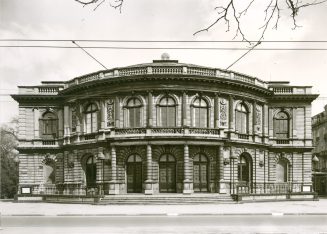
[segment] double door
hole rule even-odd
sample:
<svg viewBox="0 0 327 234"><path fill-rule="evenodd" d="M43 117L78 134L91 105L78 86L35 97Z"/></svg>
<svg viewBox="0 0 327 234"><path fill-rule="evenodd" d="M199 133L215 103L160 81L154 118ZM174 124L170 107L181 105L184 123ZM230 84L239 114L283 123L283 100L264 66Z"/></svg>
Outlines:
<svg viewBox="0 0 327 234"><path fill-rule="evenodd" d="M159 188L160 192L165 193L172 193L176 192L176 166L175 162L160 162L159 169Z"/></svg>
<svg viewBox="0 0 327 234"><path fill-rule="evenodd" d="M208 172L208 166L206 162L196 162L194 163L193 172L193 186L194 192L208 192L208 175L207 170Z"/></svg>
<svg viewBox="0 0 327 234"><path fill-rule="evenodd" d="M132 163L127 163L127 192L130 193L141 193L142 191L142 162L130 162Z"/></svg>

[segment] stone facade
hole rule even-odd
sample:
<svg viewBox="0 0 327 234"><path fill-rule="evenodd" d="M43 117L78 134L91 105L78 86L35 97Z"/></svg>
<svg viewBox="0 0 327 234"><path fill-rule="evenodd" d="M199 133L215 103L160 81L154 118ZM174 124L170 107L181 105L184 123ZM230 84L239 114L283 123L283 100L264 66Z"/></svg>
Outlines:
<svg viewBox="0 0 327 234"><path fill-rule="evenodd" d="M315 191L320 195L327 195L327 104L324 111L312 117L312 124L314 148L313 152L314 156L313 161L313 179Z"/></svg>
<svg viewBox="0 0 327 234"><path fill-rule="evenodd" d="M19 94L11 96L19 103L19 132L20 172L19 182L21 194L52 194L75 195L143 193L147 194L170 193L180 193L189 194L197 192L237 194L303 194L313 192L311 177L312 146L311 125L311 102L318 96L311 93L311 86L291 86L286 82L265 82L253 77L223 70L180 63L176 60L163 59L150 63L102 71L75 78L66 82L44 82L39 86L19 86Z"/></svg>

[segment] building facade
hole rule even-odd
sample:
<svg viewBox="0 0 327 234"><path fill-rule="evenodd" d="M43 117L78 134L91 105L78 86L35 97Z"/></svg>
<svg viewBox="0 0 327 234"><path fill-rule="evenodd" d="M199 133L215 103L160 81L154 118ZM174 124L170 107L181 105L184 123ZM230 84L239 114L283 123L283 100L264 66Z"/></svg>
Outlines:
<svg viewBox="0 0 327 234"><path fill-rule="evenodd" d="M312 119L312 124L314 148L313 152L314 156L313 165L313 178L314 188L316 192L320 195L327 195L327 104L324 111L316 115Z"/></svg>
<svg viewBox="0 0 327 234"><path fill-rule="evenodd" d="M311 102L318 96L311 93L311 86L290 86L288 82L265 82L256 78L226 70L181 63L166 56L149 63L105 70L75 78L66 82L44 82L38 86L19 86L19 94L11 96L19 103L19 177L20 195L29 194L87 195L97 194L110 195L134 193L154 194L165 193L210 193L240 195L266 196L279 194L289 198L290 194L295 198L310 197L313 193L311 174L312 159Z"/></svg>

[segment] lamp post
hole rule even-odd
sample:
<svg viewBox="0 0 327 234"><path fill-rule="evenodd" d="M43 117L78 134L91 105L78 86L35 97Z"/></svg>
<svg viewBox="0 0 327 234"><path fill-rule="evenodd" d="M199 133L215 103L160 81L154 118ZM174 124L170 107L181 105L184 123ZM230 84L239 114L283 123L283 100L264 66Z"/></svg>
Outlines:
<svg viewBox="0 0 327 234"><path fill-rule="evenodd" d="M102 179L101 177L102 182L102 185L100 185L99 190L100 188L99 195L103 195L104 183L104 166L105 154L104 156L103 151L102 147L99 151L98 155L98 159L101 160L102 170L102 174L101 172L102 176L101 175Z"/></svg>
<svg viewBox="0 0 327 234"><path fill-rule="evenodd" d="M315 154L313 158L312 157L313 167L313 171L315 171L315 167L319 161L319 159ZM314 191L317 192L316 190L317 186L317 174L313 173L314 177Z"/></svg>

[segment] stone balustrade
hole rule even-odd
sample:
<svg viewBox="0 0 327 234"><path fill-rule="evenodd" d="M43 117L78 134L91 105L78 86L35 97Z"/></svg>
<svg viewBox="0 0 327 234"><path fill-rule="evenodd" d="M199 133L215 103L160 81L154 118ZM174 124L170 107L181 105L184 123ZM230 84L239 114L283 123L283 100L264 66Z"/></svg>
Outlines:
<svg viewBox="0 0 327 234"><path fill-rule="evenodd" d="M160 75L165 74L170 75L192 75L210 77L217 77L219 78L235 80L266 88L268 87L267 83L256 78L238 73L217 69L194 66L187 66L182 64L175 66L142 66L138 67L124 68L112 69L95 73L90 74L75 78L65 83L65 89L76 85L95 80L112 78L113 77L119 77L141 75L152 75L150 74Z"/></svg>

